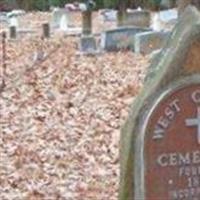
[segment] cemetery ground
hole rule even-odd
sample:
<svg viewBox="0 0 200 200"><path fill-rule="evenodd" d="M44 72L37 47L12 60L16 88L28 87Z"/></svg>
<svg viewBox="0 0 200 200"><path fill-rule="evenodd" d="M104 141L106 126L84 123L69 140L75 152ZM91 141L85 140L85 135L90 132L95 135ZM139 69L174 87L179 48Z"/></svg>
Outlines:
<svg viewBox="0 0 200 200"><path fill-rule="evenodd" d="M104 53L93 56L85 56L77 53L80 37L67 36L60 32L53 32L50 39L41 39L41 24L50 20L49 13L34 12L36 13L28 13L19 19L24 28L34 30L32 33L23 33L15 40L7 40L6 50L7 54L6 64L5 87L1 88L0 103L0 199L5 200L57 200L116 200L118 195L119 179L119 143L120 129L128 115L130 105L140 89L144 78L149 60L148 56L137 55L130 51ZM94 32L100 32L107 26L113 26L113 24L102 24L95 13L93 18ZM81 27L81 16L74 14L72 23ZM3 24L0 30L7 30L7 26ZM2 53L2 43L0 47ZM1 56L1 65L3 61Z"/></svg>

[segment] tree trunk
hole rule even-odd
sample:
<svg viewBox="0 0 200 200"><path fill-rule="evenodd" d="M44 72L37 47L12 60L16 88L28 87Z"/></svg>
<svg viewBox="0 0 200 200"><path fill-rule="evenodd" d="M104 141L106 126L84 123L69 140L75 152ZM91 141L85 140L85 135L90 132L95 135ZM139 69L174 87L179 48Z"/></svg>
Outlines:
<svg viewBox="0 0 200 200"><path fill-rule="evenodd" d="M118 17L117 15L118 19L118 26L123 26L124 24L125 19L126 21L126 16L127 2L128 4L127 0L118 0Z"/></svg>

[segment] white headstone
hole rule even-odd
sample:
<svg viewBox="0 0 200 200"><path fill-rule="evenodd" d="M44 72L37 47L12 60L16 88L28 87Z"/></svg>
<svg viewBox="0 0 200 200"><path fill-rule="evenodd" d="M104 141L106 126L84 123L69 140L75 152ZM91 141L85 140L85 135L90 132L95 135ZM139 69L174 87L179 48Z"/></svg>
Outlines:
<svg viewBox="0 0 200 200"><path fill-rule="evenodd" d="M159 13L155 13L152 19L152 21L151 28L156 31L161 31L162 30L162 26L160 18Z"/></svg>
<svg viewBox="0 0 200 200"><path fill-rule="evenodd" d="M69 27L68 26L68 20L67 15L65 15L63 14L60 20L60 22L59 26L60 30L65 31L67 31Z"/></svg>
<svg viewBox="0 0 200 200"><path fill-rule="evenodd" d="M19 27L19 23L17 17L11 17L10 20L10 26Z"/></svg>

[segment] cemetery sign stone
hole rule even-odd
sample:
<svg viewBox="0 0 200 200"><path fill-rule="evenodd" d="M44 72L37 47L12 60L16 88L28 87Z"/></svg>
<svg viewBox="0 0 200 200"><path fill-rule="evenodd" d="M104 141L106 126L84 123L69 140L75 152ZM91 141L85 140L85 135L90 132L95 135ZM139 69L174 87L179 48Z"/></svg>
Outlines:
<svg viewBox="0 0 200 200"><path fill-rule="evenodd" d="M165 47L159 55L159 58L155 60L150 67L150 70L142 91L134 103L129 117L122 131L121 138L121 171L120 194L120 200L200 200L200 55L200 13L195 7L188 7L180 19L173 31Z"/></svg>

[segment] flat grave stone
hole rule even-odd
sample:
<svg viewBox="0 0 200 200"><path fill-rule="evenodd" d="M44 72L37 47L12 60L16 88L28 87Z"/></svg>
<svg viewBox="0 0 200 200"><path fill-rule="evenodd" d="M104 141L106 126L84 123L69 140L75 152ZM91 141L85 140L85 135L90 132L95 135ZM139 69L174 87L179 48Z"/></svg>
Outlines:
<svg viewBox="0 0 200 200"><path fill-rule="evenodd" d="M195 8L189 6L182 15L174 29L168 41L156 60L150 66L148 77L144 83L144 87L137 98L132 105L130 114L125 125L122 130L121 137L120 161L121 165L120 192L120 200L185 200L200 200L200 58L199 54L200 50L200 12Z"/></svg>
<svg viewBox="0 0 200 200"><path fill-rule="evenodd" d="M167 41L170 35L170 32L166 32L162 31L159 32L155 31L151 31L149 32L139 33L135 35L134 51L137 53L145 54L149 54L156 50L161 49Z"/></svg>
<svg viewBox="0 0 200 200"><path fill-rule="evenodd" d="M132 27L123 27L115 29L106 31L102 33L101 38L101 48L107 51L116 51L124 49L134 49L134 40L135 36L137 33L150 31L151 29L146 28Z"/></svg>

